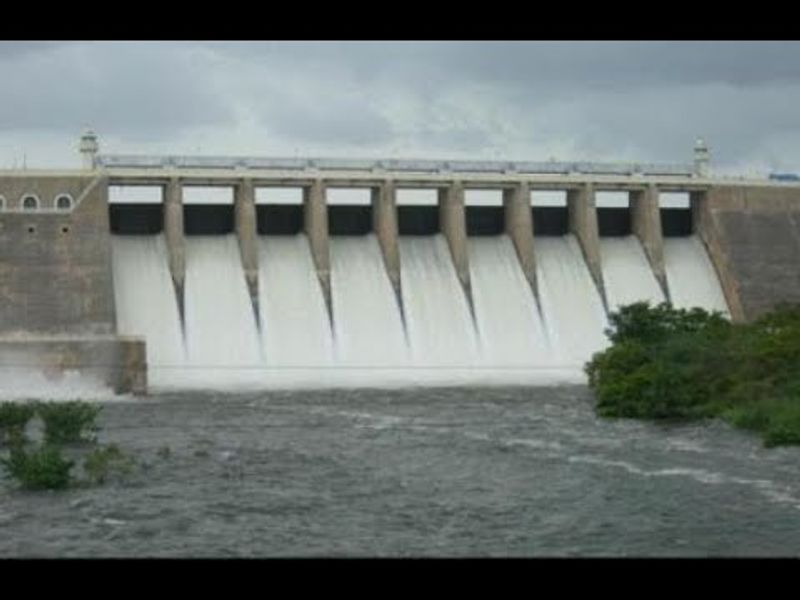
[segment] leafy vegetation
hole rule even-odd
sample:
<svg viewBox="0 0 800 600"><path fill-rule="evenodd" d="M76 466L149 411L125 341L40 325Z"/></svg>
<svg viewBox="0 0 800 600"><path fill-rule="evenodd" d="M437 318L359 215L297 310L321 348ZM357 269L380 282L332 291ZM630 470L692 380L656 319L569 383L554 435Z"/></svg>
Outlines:
<svg viewBox="0 0 800 600"><path fill-rule="evenodd" d="M92 443L96 441L97 428L95 421L101 409L100 405L95 405L79 401L69 401L71 402L47 403L39 404L37 412L44 423L46 441L51 444Z"/></svg>
<svg viewBox="0 0 800 600"><path fill-rule="evenodd" d="M609 417L660 419L690 419L720 417L737 426L760 432L767 446L800 444L800 306L784 306L750 324L733 324L717 313L710 313L698 308L690 310L676 309L665 303L652 307L645 302L626 306L610 316L611 327L606 332L612 343L611 347L595 355L586 366L589 382L596 395L598 415Z"/></svg>
<svg viewBox="0 0 800 600"><path fill-rule="evenodd" d="M12 447L9 458L1 460L11 475L20 482L22 488L28 490L63 489L69 486L71 479L70 471L75 463L62 457L59 447L45 445L28 452L21 446Z"/></svg>
<svg viewBox="0 0 800 600"><path fill-rule="evenodd" d="M12 445L20 443L24 438L24 432L27 425L35 413L35 406L32 404L25 404L10 402L3 402L0 406L0 443Z"/></svg>
<svg viewBox="0 0 800 600"><path fill-rule="evenodd" d="M9 448L8 456L0 457L0 463L24 490L60 490L75 485L95 485L105 483L112 475L127 475L132 469L135 462L115 445L97 446L97 429L96 420L102 406L78 401L66 402L34 403L24 404L8 402L0 404L0 433ZM79 452L84 453L83 470L86 480L75 479L71 472L76 462L63 456L63 446L79 444ZM44 426L44 439L41 443L29 441L25 436L25 428L32 418L39 416Z"/></svg>

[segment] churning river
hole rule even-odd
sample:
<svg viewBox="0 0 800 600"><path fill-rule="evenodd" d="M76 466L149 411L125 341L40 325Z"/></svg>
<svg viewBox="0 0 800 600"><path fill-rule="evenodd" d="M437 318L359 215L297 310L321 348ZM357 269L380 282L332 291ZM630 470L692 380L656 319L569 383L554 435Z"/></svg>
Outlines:
<svg viewBox="0 0 800 600"><path fill-rule="evenodd" d="M526 556L796 556L800 554L800 448L764 449L758 437L717 422L688 425L663 425L597 419L585 386L551 388L437 389L281 392L228 396L184 394L105 403L100 421L102 443L116 443L139 463L131 475L99 487L47 493L22 492L7 478L0 479L0 557Z"/></svg>

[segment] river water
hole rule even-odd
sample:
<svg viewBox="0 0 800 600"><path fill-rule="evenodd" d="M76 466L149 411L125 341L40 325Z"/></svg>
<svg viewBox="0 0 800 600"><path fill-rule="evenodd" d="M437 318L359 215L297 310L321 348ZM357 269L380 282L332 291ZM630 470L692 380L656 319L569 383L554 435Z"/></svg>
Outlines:
<svg viewBox="0 0 800 600"><path fill-rule="evenodd" d="M0 478L0 557L454 556L800 556L800 448L764 449L758 437L717 422L687 425L655 425L633 421L597 419L585 386L552 388L436 389L282 392L229 396L186 394L105 403L101 418L101 442L116 443L140 465L126 478L95 488L39 493L21 492L6 478Z"/></svg>

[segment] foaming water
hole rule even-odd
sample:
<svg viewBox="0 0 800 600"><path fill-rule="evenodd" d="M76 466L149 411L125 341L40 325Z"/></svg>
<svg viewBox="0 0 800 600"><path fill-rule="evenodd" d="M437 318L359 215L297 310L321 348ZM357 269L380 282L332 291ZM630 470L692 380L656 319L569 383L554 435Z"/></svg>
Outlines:
<svg viewBox="0 0 800 600"><path fill-rule="evenodd" d="M185 240L186 258L185 309L187 358L183 384L224 387L229 386L240 387L258 385L263 375L263 361L255 318L242 267L237 239L234 235L220 236L188 236Z"/></svg>
<svg viewBox="0 0 800 600"><path fill-rule="evenodd" d="M468 368L478 363L479 353L473 322L465 295L456 273L447 243L441 234L432 236L417 236L401 237L399 242L403 301L413 364L418 367L457 367Z"/></svg>
<svg viewBox="0 0 800 600"><path fill-rule="evenodd" d="M407 364L407 350L400 311L394 291L384 267L382 254L374 233L362 237L334 236L330 237L331 280L336 361L338 366L353 368L397 368Z"/></svg>
<svg viewBox="0 0 800 600"><path fill-rule="evenodd" d="M109 401L125 398L125 396L115 396L114 390L103 381L100 377L96 377L89 373L69 370L48 373L29 368L4 366L0 372L0 398L4 401L24 401L36 399L43 399L53 401L68 401L73 400L96 401Z"/></svg>
<svg viewBox="0 0 800 600"><path fill-rule="evenodd" d="M607 325L607 320L600 295L593 281L579 245L574 235L560 237L539 237L536 241L537 279L543 314L556 361L565 364L570 364L579 371L583 364L591 358L592 354L608 346L608 341L603 332Z"/></svg>
<svg viewBox="0 0 800 600"><path fill-rule="evenodd" d="M636 236L631 235L623 237L600 237L600 249L603 278L609 310L614 311L621 306L641 301L648 301L654 306L664 301L664 294L655 277L640 242Z"/></svg>
<svg viewBox="0 0 800 600"><path fill-rule="evenodd" d="M112 235L112 259L114 278L114 293L117 321L117 329L120 334L143 336L146 342L149 384L156 387L168 383L176 368L184 365L186 359L177 301L168 265L168 253L163 235L147 236L128 236Z"/></svg>
<svg viewBox="0 0 800 600"><path fill-rule="evenodd" d="M541 320L533 291L520 266L517 255L510 238L503 236L469 239L469 250L470 278L482 353L481 366L510 367L541 367L551 364L552 356L544 325Z"/></svg>
<svg viewBox="0 0 800 600"><path fill-rule="evenodd" d="M698 306L707 310L717 310L728 316L728 309L718 277L701 240L696 235L684 238L668 237L664 239L664 257L668 284L673 305L679 308L690 308Z"/></svg>

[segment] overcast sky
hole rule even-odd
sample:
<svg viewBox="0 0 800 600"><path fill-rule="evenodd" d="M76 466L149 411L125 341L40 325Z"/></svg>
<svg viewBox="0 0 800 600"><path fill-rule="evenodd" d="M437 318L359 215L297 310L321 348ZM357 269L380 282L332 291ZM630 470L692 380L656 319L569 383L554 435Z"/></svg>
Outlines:
<svg viewBox="0 0 800 600"><path fill-rule="evenodd" d="M537 160L631 160L661 162L691 162L694 138L704 136L712 149L713 164L723 171L768 170L800 171L800 43L501 42L201 43L138 42L44 43L0 42L0 169L21 165L24 157L28 167L78 167L77 140L83 128L90 126L100 135L101 153L455 158Z"/></svg>

